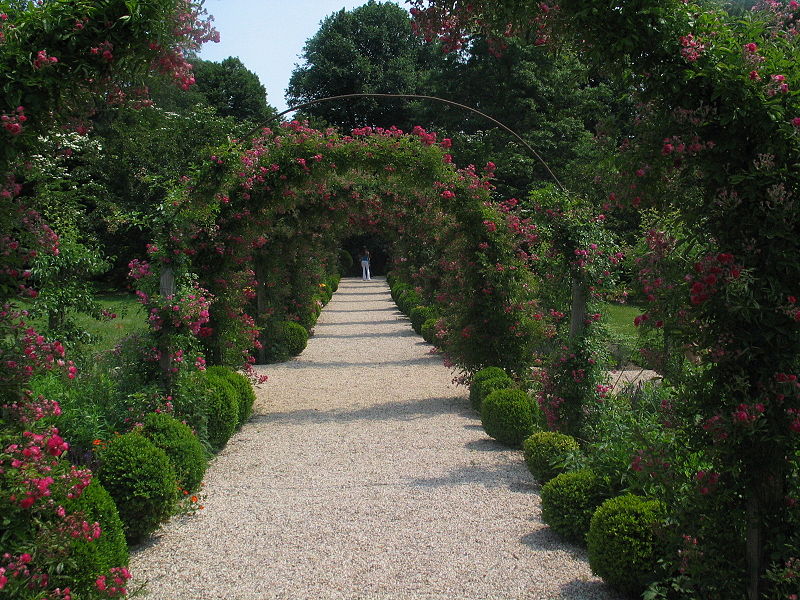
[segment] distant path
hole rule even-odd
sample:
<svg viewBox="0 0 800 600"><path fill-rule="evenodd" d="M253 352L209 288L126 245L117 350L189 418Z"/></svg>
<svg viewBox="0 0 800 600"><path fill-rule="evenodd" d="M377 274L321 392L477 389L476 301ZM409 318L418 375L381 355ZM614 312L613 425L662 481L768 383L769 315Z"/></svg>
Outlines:
<svg viewBox="0 0 800 600"><path fill-rule="evenodd" d="M466 398L466 390L451 385L452 376L393 305L384 280L345 279L324 311L304 354L288 363L258 367L271 377L260 391L254 418L231 440L207 472L205 510L196 516L173 519L150 544L132 556L132 570L137 581L148 580L149 598L158 600L375 599L618 600L600 581L591 576L583 550L562 541L540 522L539 493L518 452L507 450L486 437Z"/></svg>

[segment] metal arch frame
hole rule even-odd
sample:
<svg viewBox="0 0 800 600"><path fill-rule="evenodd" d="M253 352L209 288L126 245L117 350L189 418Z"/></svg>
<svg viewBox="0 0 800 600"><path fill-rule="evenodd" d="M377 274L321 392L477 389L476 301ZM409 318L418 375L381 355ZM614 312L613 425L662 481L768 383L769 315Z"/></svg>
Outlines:
<svg viewBox="0 0 800 600"><path fill-rule="evenodd" d="M369 93L351 93L347 94L326 97L317 99L291 107L275 115L270 121L276 120L287 114L322 102L361 97L396 98L418 99L431 100L463 109L483 117L513 136L536 160L541 163L561 190L566 191L562 184L538 152L511 128L498 120L470 106L450 100L434 96L413 94ZM259 129L266 125L259 125Z"/></svg>

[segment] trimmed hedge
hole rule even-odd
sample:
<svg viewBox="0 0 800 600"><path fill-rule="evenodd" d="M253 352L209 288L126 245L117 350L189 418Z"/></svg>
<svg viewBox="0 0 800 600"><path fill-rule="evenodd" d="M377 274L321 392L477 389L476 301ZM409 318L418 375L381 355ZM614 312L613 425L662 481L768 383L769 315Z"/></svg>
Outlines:
<svg viewBox="0 0 800 600"><path fill-rule="evenodd" d="M255 392L249 379L244 375L235 371L229 367L221 366L211 366L206 371L223 378L233 387L237 394L237 398L239 411L238 420L238 426L240 426L248 420L252 413L252 409L256 398Z"/></svg>
<svg viewBox="0 0 800 600"><path fill-rule="evenodd" d="M297 356L306 348L308 339L308 330L301 324L291 321L286 321L281 326L285 345L290 356Z"/></svg>
<svg viewBox="0 0 800 600"><path fill-rule="evenodd" d="M101 464L98 474L100 481L116 504L127 540L132 543L139 542L152 532L171 515L177 500L176 474L167 454L139 433L131 432L111 439L101 455Z"/></svg>
<svg viewBox="0 0 800 600"><path fill-rule="evenodd" d="M535 426L535 418L531 399L525 391L516 389L500 389L492 392L483 400L481 408L481 418L484 429L489 436L502 443L510 446L517 447L528 437L533 433Z"/></svg>
<svg viewBox="0 0 800 600"><path fill-rule="evenodd" d="M553 466L555 462L560 462L567 454L579 450L579 445L573 437L557 432L542 431L532 435L523 442L524 458L530 472L540 483L544 484L564 471L563 469Z"/></svg>
<svg viewBox="0 0 800 600"><path fill-rule="evenodd" d="M656 536L656 529L664 518L664 509L660 502L629 494L607 500L596 510L592 518L587 536L588 556L592 571L613 587L627 594L639 596L654 579L657 567Z"/></svg>
<svg viewBox="0 0 800 600"><path fill-rule="evenodd" d="M207 455L201 443L188 426L182 423L170 415L162 413L150 413L145 418L141 434L166 453L175 471L177 483L180 489L189 492L193 492L199 487L207 467Z"/></svg>
<svg viewBox="0 0 800 600"><path fill-rule="evenodd" d="M62 574L72 577L71 589L74 593L89 594L96 591L95 582L98 576L106 574L111 567L128 566L129 555L122 522L116 505L113 499L97 478L93 479L78 498L67 501L65 507L69 513L80 513L80 518L88 523L99 523L101 530L100 537L92 541L77 539L72 543L70 561L74 566L68 566Z"/></svg>
<svg viewBox="0 0 800 600"><path fill-rule="evenodd" d="M505 389L512 389L515 385L512 379L507 375L502 375L482 380L472 384L470 388L470 401L471 405L476 411L481 412L483 402L488 395L495 391Z"/></svg>
<svg viewBox="0 0 800 600"><path fill-rule="evenodd" d="M427 343L435 345L437 341L436 337L437 329L437 325L438 319L435 317L431 317L426 319L421 328L421 334L423 338Z"/></svg>
<svg viewBox="0 0 800 600"><path fill-rule="evenodd" d="M436 316L436 310L435 308L423 305L419 305L412 308L409 314L413 330L420 336L422 332L422 326L425 321Z"/></svg>
<svg viewBox="0 0 800 600"><path fill-rule="evenodd" d="M569 540L583 543L589 528L591 519L596 509L610 494L609 486L598 476L589 469L583 469L578 471L562 473L556 476L545 484L541 491L542 518L547 525Z"/></svg>
<svg viewBox="0 0 800 600"><path fill-rule="evenodd" d="M238 398L236 392L226 379L215 374L204 372L208 400L207 408L208 422L208 442L214 452L221 450L236 429L239 419L239 413Z"/></svg>

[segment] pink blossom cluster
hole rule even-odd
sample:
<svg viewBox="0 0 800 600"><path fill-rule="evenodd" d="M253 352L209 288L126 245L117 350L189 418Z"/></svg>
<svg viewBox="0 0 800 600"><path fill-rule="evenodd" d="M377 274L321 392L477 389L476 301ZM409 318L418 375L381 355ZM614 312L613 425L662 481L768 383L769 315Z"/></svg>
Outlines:
<svg viewBox="0 0 800 600"><path fill-rule="evenodd" d="M46 50L41 50L37 52L36 56L32 62L34 69L41 69L42 67L52 65L59 62L57 57L53 56L48 56Z"/></svg>
<svg viewBox="0 0 800 600"><path fill-rule="evenodd" d="M702 38L694 36L692 33L679 38L681 46L680 54L689 62L693 62L697 61L701 54L705 51L706 47L703 42Z"/></svg>
<svg viewBox="0 0 800 600"><path fill-rule="evenodd" d="M787 94L789 91L789 86L785 75L781 74L772 74L770 77L765 89L767 95L771 97L780 94Z"/></svg>
<svg viewBox="0 0 800 600"><path fill-rule="evenodd" d="M128 263L129 272L128 275L131 279L139 280L152 274L149 263L145 261L141 261L138 259L134 259Z"/></svg>
<svg viewBox="0 0 800 600"><path fill-rule="evenodd" d="M742 267L734 263L734 257L731 253L708 254L694 265L696 277L687 274L686 279L690 284L690 300L694 306L702 304L719 291L719 286L731 280L736 279L741 275Z"/></svg>
<svg viewBox="0 0 800 600"><path fill-rule="evenodd" d="M720 475L718 472L702 470L696 471L695 478L694 478L698 485L698 492L702 495L706 495L712 492L716 487L719 481Z"/></svg>
<svg viewBox="0 0 800 600"><path fill-rule="evenodd" d="M109 575L103 575L97 578L95 582L95 586L98 591L102 592L111 598L123 597L127 595L127 591L126 586L131 577L131 574L126 567L117 567L110 569Z"/></svg>
<svg viewBox="0 0 800 600"><path fill-rule="evenodd" d="M185 297L168 296L165 300L167 304L157 307L152 307L148 319L154 330L160 330L167 324L177 328L185 327L195 335L199 334L201 327L209 321L209 310L212 300L205 295L205 291L198 288L197 293L190 294Z"/></svg>
<svg viewBox="0 0 800 600"><path fill-rule="evenodd" d="M15 136L23 132L23 124L27 121L28 117L24 114L26 109L22 106L18 106L10 115L5 113L0 116L0 121L3 127L10 135Z"/></svg>

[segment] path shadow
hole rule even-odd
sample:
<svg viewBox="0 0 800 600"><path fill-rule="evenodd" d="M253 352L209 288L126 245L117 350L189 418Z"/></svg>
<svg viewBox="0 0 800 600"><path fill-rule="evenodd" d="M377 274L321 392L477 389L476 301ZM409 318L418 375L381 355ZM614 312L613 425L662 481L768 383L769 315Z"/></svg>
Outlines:
<svg viewBox="0 0 800 600"><path fill-rule="evenodd" d="M483 452L494 452L509 451L508 447L502 445L487 437L468 442L464 445L465 449ZM478 429L482 429L482 427L478 427Z"/></svg>
<svg viewBox="0 0 800 600"><path fill-rule="evenodd" d="M340 321L331 321L329 322L319 322L315 325L315 329L319 329L327 327L355 325L363 325L373 323L370 321L348 321L344 322ZM407 324L410 321L405 317L400 317L398 312L398 318L383 320L375 323L382 325L386 324L401 323Z"/></svg>
<svg viewBox="0 0 800 600"><path fill-rule="evenodd" d="M343 291L338 291L334 293L334 297L341 296L356 296L373 295L377 295L388 296L389 294L388 289L383 291L376 291L372 292L360 291L355 292Z"/></svg>
<svg viewBox="0 0 800 600"><path fill-rule="evenodd" d="M388 402L349 409L334 409L328 410L306 409L272 412L251 417L250 423L307 425L333 422L344 423L360 421L408 421L433 416L448 414L455 414L463 417L468 409L462 397L454 396Z"/></svg>
<svg viewBox="0 0 800 600"><path fill-rule="evenodd" d="M525 494L531 494L536 493L532 486L522 485L520 480L521 474L518 468L510 464L480 465L476 464L458 467L447 474L433 477L419 477L406 480L409 486L423 488L454 487L468 485L480 485L490 488L504 488L510 491Z"/></svg>
<svg viewBox="0 0 800 600"><path fill-rule="evenodd" d="M338 339L374 338L403 337L411 337L417 335L411 330L402 330L400 331L393 331L381 333L368 333L346 334L335 334L315 333L314 338Z"/></svg>
<svg viewBox="0 0 800 600"><path fill-rule="evenodd" d="M434 355L426 355L422 357L398 360L365 362L343 361L317 362L300 360L293 360L283 363L279 363L283 369L295 370L296 369L338 369L360 367L365 369L380 368L387 366L430 366L431 362L436 360L441 361L441 357Z"/></svg>
<svg viewBox="0 0 800 600"><path fill-rule="evenodd" d="M626 597L612 591L606 584L601 581L582 581L576 579L561 586L561 593L558 599L569 600L584 600L588 598L598 599L619 600L624 600Z"/></svg>
<svg viewBox="0 0 800 600"><path fill-rule="evenodd" d="M352 313L375 312L382 312L393 311L398 312L398 309L394 306L390 307L371 309L354 309L350 310L330 308L326 307L325 311L329 313Z"/></svg>

